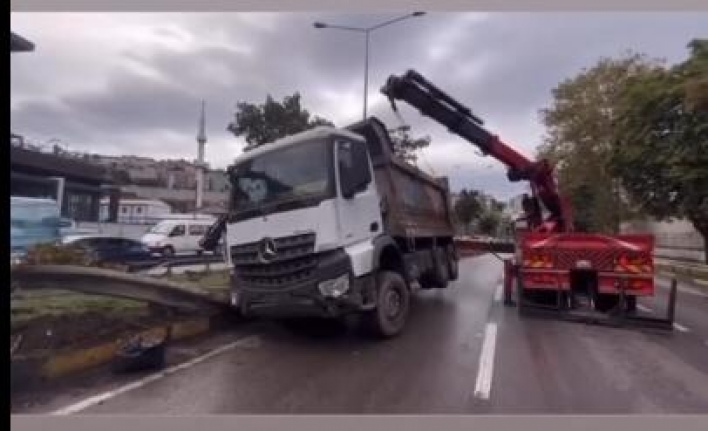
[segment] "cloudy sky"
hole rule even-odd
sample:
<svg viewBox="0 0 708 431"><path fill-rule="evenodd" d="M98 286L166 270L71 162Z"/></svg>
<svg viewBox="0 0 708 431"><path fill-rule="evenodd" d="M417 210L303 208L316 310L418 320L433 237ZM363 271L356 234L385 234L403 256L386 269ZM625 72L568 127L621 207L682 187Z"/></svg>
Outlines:
<svg viewBox="0 0 708 431"><path fill-rule="evenodd" d="M225 131L238 101L261 102L268 93L278 99L300 90L305 108L342 126L360 119L362 108L364 39L359 33L313 29L314 20L351 26L369 26L400 14L341 14L309 13L109 13L11 13L11 30L36 43L36 51L11 55L11 130L41 143L57 138L72 150L109 154L133 154L163 158L194 158L196 154L195 134L201 98L207 101L207 159L212 166L223 167L242 151L244 142ZM604 56L616 56L629 49L677 63L687 57L686 45L691 38L708 37L708 13L631 13L624 14L578 13L432 13L383 28L372 34L369 98L369 110L394 128L402 123L378 91L388 75L415 68L486 120L486 125L525 154L532 156L544 133L537 111L549 105L551 88ZM475 187L504 199L523 190L523 186L507 183L502 166L492 159L479 156L476 149L407 106L400 106L402 120L412 126L413 133L431 135L434 143L420 156L420 168L450 177L454 188Z"/></svg>

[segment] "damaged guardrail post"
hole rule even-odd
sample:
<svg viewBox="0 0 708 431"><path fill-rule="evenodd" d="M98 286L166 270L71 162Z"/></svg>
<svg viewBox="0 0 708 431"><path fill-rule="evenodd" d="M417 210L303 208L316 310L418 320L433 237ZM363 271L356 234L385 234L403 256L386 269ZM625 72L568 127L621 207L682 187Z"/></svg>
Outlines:
<svg viewBox="0 0 708 431"><path fill-rule="evenodd" d="M675 316L675 306L677 294L677 281L674 277L671 282L671 286L669 296L667 315L667 319L670 324L673 325Z"/></svg>

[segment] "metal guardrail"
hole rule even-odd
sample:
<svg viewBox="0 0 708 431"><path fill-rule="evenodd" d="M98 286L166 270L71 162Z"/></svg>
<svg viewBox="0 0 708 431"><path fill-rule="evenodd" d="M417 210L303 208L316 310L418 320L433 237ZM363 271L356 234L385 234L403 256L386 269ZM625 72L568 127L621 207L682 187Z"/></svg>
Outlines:
<svg viewBox="0 0 708 431"><path fill-rule="evenodd" d="M514 253L514 243L509 241L494 241L474 240L462 238L455 238L455 244L459 253L463 256L475 255L485 253Z"/></svg>
<svg viewBox="0 0 708 431"><path fill-rule="evenodd" d="M17 285L22 289L30 290L37 289L60 289L148 302L187 311L224 311L228 306L228 299L221 295L211 294L194 286L106 269L90 267L63 265L28 265L11 268L11 279L13 286Z"/></svg>
<svg viewBox="0 0 708 431"><path fill-rule="evenodd" d="M192 256L176 256L168 258L162 257L157 257L147 260L130 262L125 265L128 267L129 272L133 272L161 268L161 267L168 268L215 263L224 263L224 258L220 255L216 254L214 255Z"/></svg>

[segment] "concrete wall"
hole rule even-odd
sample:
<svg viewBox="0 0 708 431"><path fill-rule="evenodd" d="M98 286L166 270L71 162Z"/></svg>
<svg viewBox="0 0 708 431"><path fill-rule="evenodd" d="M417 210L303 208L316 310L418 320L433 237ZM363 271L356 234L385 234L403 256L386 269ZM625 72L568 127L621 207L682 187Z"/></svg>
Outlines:
<svg viewBox="0 0 708 431"><path fill-rule="evenodd" d="M650 221L635 221L622 223L622 233L650 233L655 236L656 244L656 255L663 258L697 261L704 262L704 249L703 240L701 236L693 227L690 222L683 220L679 220L660 222L648 220Z"/></svg>

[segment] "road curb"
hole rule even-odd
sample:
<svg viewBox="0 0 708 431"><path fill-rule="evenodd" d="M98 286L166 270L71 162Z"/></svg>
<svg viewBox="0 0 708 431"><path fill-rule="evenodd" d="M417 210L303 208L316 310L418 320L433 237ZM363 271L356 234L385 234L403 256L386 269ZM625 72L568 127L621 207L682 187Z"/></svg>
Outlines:
<svg viewBox="0 0 708 431"><path fill-rule="evenodd" d="M115 356L121 339L125 339L126 335L108 342L98 344L91 347L15 358L11 362L11 389L26 387L44 381L52 380L72 375L110 362ZM225 316L216 314L208 317L193 318L156 326L130 335L156 336L161 337L169 333L172 341L188 339L223 327L228 320Z"/></svg>

